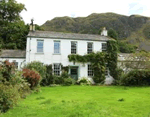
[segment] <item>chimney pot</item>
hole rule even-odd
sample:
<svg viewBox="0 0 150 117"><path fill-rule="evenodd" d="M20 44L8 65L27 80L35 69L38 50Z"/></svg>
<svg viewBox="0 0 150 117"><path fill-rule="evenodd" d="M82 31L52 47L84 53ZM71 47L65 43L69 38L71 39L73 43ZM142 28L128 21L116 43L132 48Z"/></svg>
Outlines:
<svg viewBox="0 0 150 117"><path fill-rule="evenodd" d="M107 31L105 27L103 27L103 29L101 33L101 36L108 36Z"/></svg>

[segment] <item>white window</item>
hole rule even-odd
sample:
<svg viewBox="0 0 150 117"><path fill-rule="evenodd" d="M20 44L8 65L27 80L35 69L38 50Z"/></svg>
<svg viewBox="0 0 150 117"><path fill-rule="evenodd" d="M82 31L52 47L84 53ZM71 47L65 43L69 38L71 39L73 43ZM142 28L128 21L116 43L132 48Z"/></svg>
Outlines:
<svg viewBox="0 0 150 117"><path fill-rule="evenodd" d="M94 71L91 65L89 63L88 68L88 76L91 77L94 75Z"/></svg>
<svg viewBox="0 0 150 117"><path fill-rule="evenodd" d="M54 54L60 54L60 41L54 41Z"/></svg>
<svg viewBox="0 0 150 117"><path fill-rule="evenodd" d="M37 52L39 53L43 53L43 45L44 41L42 40L37 40Z"/></svg>
<svg viewBox="0 0 150 117"><path fill-rule="evenodd" d="M89 43L88 41L87 46L87 53L89 54L93 52L93 43Z"/></svg>
<svg viewBox="0 0 150 117"><path fill-rule="evenodd" d="M71 41L71 54L76 54L77 52L77 42L75 41Z"/></svg>
<svg viewBox="0 0 150 117"><path fill-rule="evenodd" d="M57 63L58 64L54 64L54 75L60 75L61 65Z"/></svg>
<svg viewBox="0 0 150 117"><path fill-rule="evenodd" d="M102 43L102 52L105 52L107 49L107 43Z"/></svg>

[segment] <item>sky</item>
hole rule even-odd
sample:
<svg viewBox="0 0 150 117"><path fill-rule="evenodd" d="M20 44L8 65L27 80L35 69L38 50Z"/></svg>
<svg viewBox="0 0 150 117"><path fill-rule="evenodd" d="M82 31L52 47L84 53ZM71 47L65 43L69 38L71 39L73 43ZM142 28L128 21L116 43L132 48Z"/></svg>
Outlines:
<svg viewBox="0 0 150 117"><path fill-rule="evenodd" d="M21 14L22 17L25 22L26 23L30 23L32 18L34 19L34 23L40 25L44 24L47 20L50 20L56 17L68 16L71 17L85 17L93 13L99 13L112 12L120 14L129 16L135 14L137 14L150 17L150 0L16 0L17 2L25 4L27 11L22 11Z"/></svg>

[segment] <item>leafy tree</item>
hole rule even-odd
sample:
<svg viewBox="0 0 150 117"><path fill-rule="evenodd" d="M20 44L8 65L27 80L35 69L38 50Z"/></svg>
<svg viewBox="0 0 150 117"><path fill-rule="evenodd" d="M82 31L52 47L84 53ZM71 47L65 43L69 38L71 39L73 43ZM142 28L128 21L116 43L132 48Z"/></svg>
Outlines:
<svg viewBox="0 0 150 117"><path fill-rule="evenodd" d="M135 52L137 47L132 45L128 44L125 42L118 41L118 48L121 53L134 53Z"/></svg>
<svg viewBox="0 0 150 117"><path fill-rule="evenodd" d="M44 28L36 24L35 25L35 30L39 30L44 31Z"/></svg>
<svg viewBox="0 0 150 117"><path fill-rule="evenodd" d="M26 10L24 5L20 3L18 3L14 0L2 0L0 3L0 40L2 48L11 49L25 49L26 39L26 35L27 35L29 30L29 26L27 25L25 25L24 21L22 19L19 14L20 14L22 10Z"/></svg>
<svg viewBox="0 0 150 117"><path fill-rule="evenodd" d="M118 39L118 35L116 31L115 30L111 28L111 29L108 30L108 36L117 40Z"/></svg>

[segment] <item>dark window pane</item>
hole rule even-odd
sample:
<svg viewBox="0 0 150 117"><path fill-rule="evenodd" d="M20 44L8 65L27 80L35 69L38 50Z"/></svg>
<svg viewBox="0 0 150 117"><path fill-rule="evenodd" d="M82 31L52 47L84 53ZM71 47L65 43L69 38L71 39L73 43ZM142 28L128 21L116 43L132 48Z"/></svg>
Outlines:
<svg viewBox="0 0 150 117"><path fill-rule="evenodd" d="M87 53L89 54L93 52L93 43L87 43Z"/></svg>
<svg viewBox="0 0 150 117"><path fill-rule="evenodd" d="M94 74L94 72L91 65L88 65L88 76L93 76Z"/></svg>
<svg viewBox="0 0 150 117"><path fill-rule="evenodd" d="M71 43L71 54L76 54L77 42L73 41Z"/></svg>
<svg viewBox="0 0 150 117"><path fill-rule="evenodd" d="M107 43L102 43L102 51L106 51L107 49Z"/></svg>
<svg viewBox="0 0 150 117"><path fill-rule="evenodd" d="M54 64L54 74L56 75L60 75L60 64Z"/></svg>

